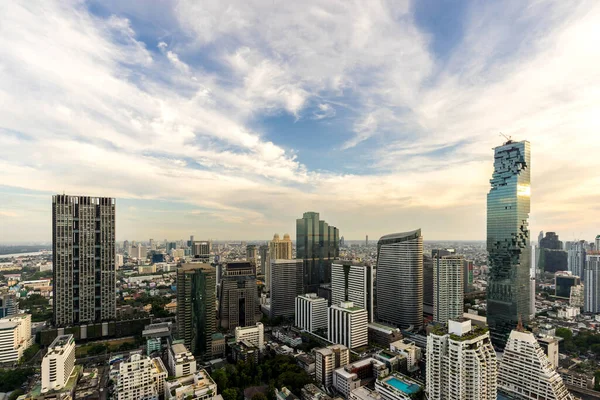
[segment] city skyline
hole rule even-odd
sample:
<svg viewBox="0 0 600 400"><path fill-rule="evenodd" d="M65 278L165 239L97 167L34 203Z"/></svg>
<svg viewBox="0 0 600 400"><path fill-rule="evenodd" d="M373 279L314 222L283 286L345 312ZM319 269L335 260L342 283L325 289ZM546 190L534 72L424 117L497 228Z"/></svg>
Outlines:
<svg viewBox="0 0 600 400"><path fill-rule="evenodd" d="M0 190L0 242L49 241L51 218L45 205L52 194L66 193L117 198L117 239L199 236L224 239L269 238L276 232L294 234L293 221L306 210L318 211L347 238L373 237L420 226L426 239L485 240L485 197L491 171L491 149L502 142L499 131L534 146L531 231L557 231L564 240L593 239L597 233L592 223L600 217L597 169L598 92L588 89L600 83L594 61L600 60L596 43L600 6L596 1L575 5L563 2L442 3L432 7L431 1L354 3L340 2L296 4L270 1L182 2L162 2L151 9L136 2L12 2L3 3L2 68L12 79L0 81L0 96L9 106L0 111L0 169L4 172Z"/></svg>

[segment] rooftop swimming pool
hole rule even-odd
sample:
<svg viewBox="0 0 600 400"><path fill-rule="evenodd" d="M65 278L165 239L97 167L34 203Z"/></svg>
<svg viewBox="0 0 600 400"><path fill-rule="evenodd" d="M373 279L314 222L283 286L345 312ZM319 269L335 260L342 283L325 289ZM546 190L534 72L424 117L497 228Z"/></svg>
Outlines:
<svg viewBox="0 0 600 400"><path fill-rule="evenodd" d="M388 384L402 392L408 394L412 394L416 393L420 390L420 386L416 384L410 383L405 382L395 377L392 377L384 381Z"/></svg>

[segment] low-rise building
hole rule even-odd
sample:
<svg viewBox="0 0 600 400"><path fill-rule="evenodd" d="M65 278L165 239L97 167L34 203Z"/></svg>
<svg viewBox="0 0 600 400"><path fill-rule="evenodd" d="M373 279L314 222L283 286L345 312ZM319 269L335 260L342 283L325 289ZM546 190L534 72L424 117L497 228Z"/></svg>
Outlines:
<svg viewBox="0 0 600 400"><path fill-rule="evenodd" d="M331 387L333 382L333 373L335 369L348 365L350 361L350 353L348 348L342 345L333 345L325 348L317 349L315 351L316 364L315 373L317 383L326 387Z"/></svg>
<svg viewBox="0 0 600 400"><path fill-rule="evenodd" d="M110 375L116 375L116 396L117 400L158 400L160 396L164 395L166 388L165 382L167 375L167 371L161 359L157 358L152 359L138 352L132 352L127 360L112 365L116 373Z"/></svg>
<svg viewBox="0 0 600 400"><path fill-rule="evenodd" d="M333 386L344 398L348 398L351 391L357 388L368 384L379 378L382 378L387 375L389 371L384 363L373 358L365 358L367 359L360 360L341 368L336 369L333 374Z"/></svg>
<svg viewBox="0 0 600 400"><path fill-rule="evenodd" d="M223 357L225 356L226 348L226 343L224 335L221 333L217 332L212 335L212 344L211 342L212 350L212 357L216 358Z"/></svg>
<svg viewBox="0 0 600 400"><path fill-rule="evenodd" d="M206 370L202 369L190 375L178 378L175 380L167 382L165 400L201 400L222 399L217 393L217 385L207 372Z"/></svg>
<svg viewBox="0 0 600 400"><path fill-rule="evenodd" d="M241 340L231 346L232 357L236 363L241 361L246 362L251 362L258 363L260 350L253 344L246 340Z"/></svg>
<svg viewBox="0 0 600 400"><path fill-rule="evenodd" d="M369 343L373 343L388 349L391 343L392 343L402 339L402 335L399 328L395 327L391 327L383 324L373 322L368 324L368 333Z"/></svg>
<svg viewBox="0 0 600 400"><path fill-rule="evenodd" d="M415 342L408 339L403 339L390 344L390 351L396 353L400 354L405 356L407 360L407 365L408 371L413 372L419 369L418 364L422 357L422 353L421 348L416 345Z"/></svg>
<svg viewBox="0 0 600 400"><path fill-rule="evenodd" d="M275 389L276 399L277 400L300 400L297 396L293 394L290 390L285 387L284 386L281 390Z"/></svg>
<svg viewBox="0 0 600 400"><path fill-rule="evenodd" d="M331 400L333 399L315 385L311 383L304 386L301 391L301 400Z"/></svg>
<svg viewBox="0 0 600 400"><path fill-rule="evenodd" d="M255 326L239 327L239 326L235 328L235 341L239 342L243 340L246 340L259 349L259 351L264 351L264 325L258 321Z"/></svg>
<svg viewBox="0 0 600 400"><path fill-rule="evenodd" d="M395 373L383 379L376 380L375 385L375 390L381 394L382 400L412 400L416 398L419 398L423 391L423 387L419 382L401 374Z"/></svg>
<svg viewBox="0 0 600 400"><path fill-rule="evenodd" d="M62 335L55 338L49 347L47 352L42 361L41 370L41 382L42 380L41 392L46 393L53 390L60 390L65 387L74 370L75 362L75 341L73 335Z"/></svg>
<svg viewBox="0 0 600 400"><path fill-rule="evenodd" d="M168 352L168 359L169 369L172 376L179 377L190 375L195 373L197 369L197 363L192 353L187 349L183 343L175 343L170 348Z"/></svg>
<svg viewBox="0 0 600 400"><path fill-rule="evenodd" d="M350 392L348 399L351 400L382 400L381 394L376 391L368 389L368 388L363 386L356 389Z"/></svg>

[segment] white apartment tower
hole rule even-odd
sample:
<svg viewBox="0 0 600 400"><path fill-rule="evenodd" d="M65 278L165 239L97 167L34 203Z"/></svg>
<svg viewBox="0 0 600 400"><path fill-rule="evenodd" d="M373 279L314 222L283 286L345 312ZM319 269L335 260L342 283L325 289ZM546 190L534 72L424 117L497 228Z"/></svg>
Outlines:
<svg viewBox="0 0 600 400"><path fill-rule="evenodd" d="M75 364L75 341L73 335L69 334L56 337L49 347L47 352L42 361L41 370L41 377L42 383L41 390L42 394L52 390L59 390L65 387L73 371Z"/></svg>
<svg viewBox="0 0 600 400"><path fill-rule="evenodd" d="M504 350L504 354L499 366L498 379L498 388L499 392L511 398L538 400L538 399L553 400L572 400L573 398L565 386L561 377L555 369L532 333L526 332L521 327L517 330L513 330L510 335L506 346Z"/></svg>
<svg viewBox="0 0 600 400"><path fill-rule="evenodd" d="M333 373L335 369L348 365L350 361L350 351L346 346L340 345L333 345L325 348L317 349L315 351L316 364L315 373L317 382L325 387L331 387L333 383Z"/></svg>
<svg viewBox="0 0 600 400"><path fill-rule="evenodd" d="M328 303L326 299L319 297L314 293L309 293L297 296L296 299L295 325L299 328L306 331L313 332L320 329L327 329L327 309Z"/></svg>
<svg viewBox="0 0 600 400"><path fill-rule="evenodd" d="M584 312L595 313L600 313L600 252L595 252L592 254L588 254L587 257L586 269L584 271Z"/></svg>
<svg viewBox="0 0 600 400"><path fill-rule="evenodd" d="M254 326L242 327L235 327L235 338L236 344L243 340L246 340L261 351L264 350L264 325L258 321Z"/></svg>
<svg viewBox="0 0 600 400"><path fill-rule="evenodd" d="M0 363L9 362L17 362L23 356L23 352L33 344L33 339L31 335L31 315L27 314L18 314L5 317L0 319Z"/></svg>
<svg viewBox="0 0 600 400"><path fill-rule="evenodd" d="M429 400L465 400L469 399L495 400L497 395L497 363L496 354L491 343L490 335L486 328L472 327L470 320L448 320L448 330L439 326L427 337L427 391Z"/></svg>
<svg viewBox="0 0 600 400"><path fill-rule="evenodd" d="M433 279L434 285L434 304L433 309L435 322L445 324L451 319L456 319L461 317L463 313L464 301L464 281L463 277L464 271L463 267L464 259L462 256L451 255L443 256L436 255L433 261L434 263Z"/></svg>
<svg viewBox="0 0 600 400"><path fill-rule="evenodd" d="M166 369L160 358L156 358L152 359L139 353L132 353L128 361L120 362L117 383L117 400L158 400L160 396L164 394L165 390L165 382L167 375Z"/></svg>
<svg viewBox="0 0 600 400"><path fill-rule="evenodd" d="M331 304L337 304L347 301L353 302L355 306L366 309L369 316L369 322L373 322L374 318L373 283L373 270L371 266L345 261L336 261L332 263L331 278Z"/></svg>
<svg viewBox="0 0 600 400"><path fill-rule="evenodd" d="M342 344L352 349L368 344L368 314L366 310L359 307L355 307L352 302L343 302L338 305L331 306L328 311L328 340L333 343Z"/></svg>

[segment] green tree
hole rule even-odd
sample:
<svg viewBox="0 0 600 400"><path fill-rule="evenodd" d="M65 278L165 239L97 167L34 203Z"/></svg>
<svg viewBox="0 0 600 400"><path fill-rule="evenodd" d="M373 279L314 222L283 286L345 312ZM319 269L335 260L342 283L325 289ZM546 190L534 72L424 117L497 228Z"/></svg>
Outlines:
<svg viewBox="0 0 600 400"><path fill-rule="evenodd" d="M9 392L20 388L35 371L33 368L20 368L16 369L10 369L0 370L0 392Z"/></svg>
<svg viewBox="0 0 600 400"><path fill-rule="evenodd" d="M219 393L220 392L221 392L227 388L228 386L228 377L226 372L225 369L219 369L212 374L213 379L217 385Z"/></svg>
<svg viewBox="0 0 600 400"><path fill-rule="evenodd" d="M256 393L252 396L251 400L268 400L266 395L262 393Z"/></svg>
<svg viewBox="0 0 600 400"><path fill-rule="evenodd" d="M222 396L224 400L238 400L238 389L236 388L227 388L222 392Z"/></svg>
<svg viewBox="0 0 600 400"><path fill-rule="evenodd" d="M20 396L26 393L20 388L18 388L12 392L8 398L8 400L15 400Z"/></svg>

